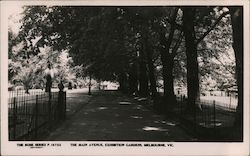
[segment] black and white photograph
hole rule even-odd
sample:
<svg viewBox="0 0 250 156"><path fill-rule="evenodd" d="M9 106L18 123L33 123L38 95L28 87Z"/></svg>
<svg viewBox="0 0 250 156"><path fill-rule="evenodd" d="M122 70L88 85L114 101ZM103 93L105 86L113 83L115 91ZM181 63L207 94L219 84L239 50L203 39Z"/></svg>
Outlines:
<svg viewBox="0 0 250 156"><path fill-rule="evenodd" d="M12 148L16 149L16 155L22 154L21 150L26 150L25 155L37 155L41 154L52 155L74 155L77 149L77 155L105 155L105 151L112 155L136 155L155 154L159 155L192 154L198 155L207 154L213 150L199 153L199 146L192 146L196 144L208 149L218 145L216 149L219 154L242 153L247 155L249 151L249 102L249 39L249 14L249 3L242 1L238 3L203 3L173 3L137 3L130 2L116 3L63 3L53 3L5 3L1 8L7 7L1 11L1 17L6 16L5 20L1 19L1 32L4 32L5 39L1 39L1 143L3 154L13 153ZM224 145L236 144L235 149L217 148ZM190 145L195 152L191 151L185 152ZM4 142L11 144L10 149ZM182 151L180 145L185 146ZM108 149L114 149L115 153ZM89 152L83 153L90 148Z"/></svg>

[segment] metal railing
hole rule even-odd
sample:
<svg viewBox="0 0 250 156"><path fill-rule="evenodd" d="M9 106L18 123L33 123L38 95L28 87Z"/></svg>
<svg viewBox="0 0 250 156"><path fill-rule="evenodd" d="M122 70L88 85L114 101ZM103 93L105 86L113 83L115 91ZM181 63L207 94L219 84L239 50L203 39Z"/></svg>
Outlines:
<svg viewBox="0 0 250 156"><path fill-rule="evenodd" d="M35 140L40 139L42 135L47 133L51 129L52 125L56 123L60 120L65 118L66 106L66 92L61 91L57 92L46 93L43 91L32 91L28 94L21 90L13 91L9 92L8 103L8 120L9 136L9 140Z"/></svg>
<svg viewBox="0 0 250 156"><path fill-rule="evenodd" d="M220 102L213 100L200 100L196 101L196 107L194 111L195 112L189 113L187 110L187 99L184 97L177 97L177 108L176 110L178 115L183 119L188 120L195 124L196 125L206 128L228 127L232 126L235 119L236 105L232 105L227 103Z"/></svg>

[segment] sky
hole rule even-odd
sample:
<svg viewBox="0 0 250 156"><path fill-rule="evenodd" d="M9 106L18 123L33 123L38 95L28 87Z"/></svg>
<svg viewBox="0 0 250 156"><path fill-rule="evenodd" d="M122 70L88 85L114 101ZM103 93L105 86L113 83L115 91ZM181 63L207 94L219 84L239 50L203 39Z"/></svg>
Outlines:
<svg viewBox="0 0 250 156"><path fill-rule="evenodd" d="M19 21L21 18L22 17L21 14L23 10L22 7L22 5L18 4L14 4L10 6L9 6L7 14L9 20L8 21L8 25L10 29L12 29L13 32L17 34L20 28L21 24Z"/></svg>

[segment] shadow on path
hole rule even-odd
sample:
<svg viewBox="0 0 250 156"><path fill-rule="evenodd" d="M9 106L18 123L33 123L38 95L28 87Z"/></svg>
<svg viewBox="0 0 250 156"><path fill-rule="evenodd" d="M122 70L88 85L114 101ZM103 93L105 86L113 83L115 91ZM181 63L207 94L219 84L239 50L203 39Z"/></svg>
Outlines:
<svg viewBox="0 0 250 156"><path fill-rule="evenodd" d="M136 100L131 97L126 96L116 91L101 91L99 92L94 92L92 96L81 94L73 94L67 97L67 101L68 105L72 105L70 110L67 113L70 117L58 128L50 134L51 135L44 140L57 141L169 141L190 141L193 139L178 127L178 123L175 121L167 120L148 109ZM74 107L78 111L72 111Z"/></svg>

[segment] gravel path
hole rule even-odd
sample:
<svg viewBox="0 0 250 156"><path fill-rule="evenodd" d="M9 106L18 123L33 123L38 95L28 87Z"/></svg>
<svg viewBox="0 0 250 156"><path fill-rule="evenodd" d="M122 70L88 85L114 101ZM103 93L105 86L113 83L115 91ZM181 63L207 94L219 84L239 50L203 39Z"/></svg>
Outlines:
<svg viewBox="0 0 250 156"><path fill-rule="evenodd" d="M84 93L72 93L68 95L67 100L67 108L67 120L58 128L49 134L51 135L44 140L57 141L168 141L166 142L175 141L190 141L193 139L185 133L182 129L178 127L178 122L166 119L161 116L155 114L155 113L143 106L142 102L139 102L132 97L126 96L116 91L98 91L100 92L95 92L90 96Z"/></svg>

